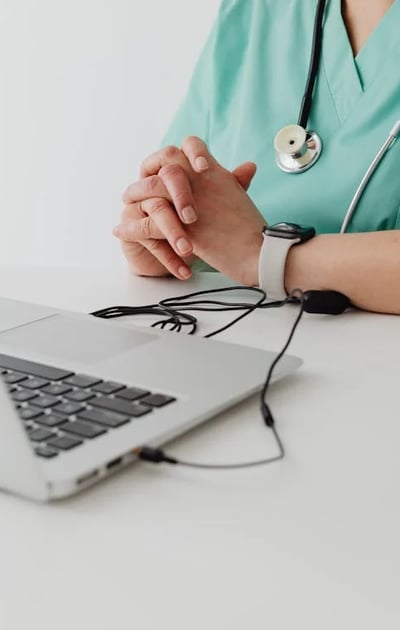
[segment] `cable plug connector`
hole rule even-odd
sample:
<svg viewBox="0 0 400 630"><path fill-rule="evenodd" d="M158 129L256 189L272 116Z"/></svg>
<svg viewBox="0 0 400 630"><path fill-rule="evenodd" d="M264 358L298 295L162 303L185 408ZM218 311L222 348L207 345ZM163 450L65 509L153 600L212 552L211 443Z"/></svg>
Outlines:
<svg viewBox="0 0 400 630"><path fill-rule="evenodd" d="M269 407L265 401L264 401L261 406L261 412L264 419L265 423L268 427L273 427L274 425L274 419Z"/></svg>
<svg viewBox="0 0 400 630"><path fill-rule="evenodd" d="M141 460L149 462L156 464L164 463L173 464L178 464L178 460L167 455L160 449L144 446L139 448L134 451Z"/></svg>

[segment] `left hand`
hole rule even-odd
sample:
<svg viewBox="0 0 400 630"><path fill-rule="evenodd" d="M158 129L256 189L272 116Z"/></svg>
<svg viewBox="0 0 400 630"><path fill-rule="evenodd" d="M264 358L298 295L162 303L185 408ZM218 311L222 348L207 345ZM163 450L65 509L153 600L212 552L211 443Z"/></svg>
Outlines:
<svg viewBox="0 0 400 630"><path fill-rule="evenodd" d="M238 171L252 171L250 181L256 172L255 164L247 163L232 173L221 166L208 151L206 145L197 138L188 138L183 147L186 161L178 160L183 167L190 182L198 218L196 222L185 226L186 231L192 242L194 254L215 268L243 285L254 286L258 284L258 260L263 240L262 229L266 222L240 183L240 172L237 177ZM158 183L153 182L151 195L173 201L163 182L175 160L170 165L164 161L160 162L160 153L152 155L141 169L154 180L154 172L158 173ZM146 198L146 184L144 179L128 187L123 200L130 205ZM201 148L201 155L207 160L208 168L196 173L192 167L194 147L197 153ZM125 238L125 233L129 233L129 226L123 223L119 227L120 238Z"/></svg>

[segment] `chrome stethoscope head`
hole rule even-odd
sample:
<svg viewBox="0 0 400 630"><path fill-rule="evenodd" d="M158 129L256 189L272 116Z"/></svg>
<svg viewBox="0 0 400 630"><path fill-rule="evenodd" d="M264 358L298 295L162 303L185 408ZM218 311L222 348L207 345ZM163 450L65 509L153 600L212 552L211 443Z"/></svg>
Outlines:
<svg viewBox="0 0 400 630"><path fill-rule="evenodd" d="M289 125L280 130L275 137L274 144L276 155L276 161L280 169L287 173L300 173L305 171L312 167L320 157L322 150L322 142L318 134L312 131L307 131L302 127L298 125Z"/></svg>

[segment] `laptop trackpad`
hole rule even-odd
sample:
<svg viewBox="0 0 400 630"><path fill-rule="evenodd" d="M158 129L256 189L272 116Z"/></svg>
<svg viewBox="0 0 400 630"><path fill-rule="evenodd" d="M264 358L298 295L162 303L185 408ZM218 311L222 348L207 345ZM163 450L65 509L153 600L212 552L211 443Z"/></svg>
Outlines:
<svg viewBox="0 0 400 630"><path fill-rule="evenodd" d="M157 335L144 333L136 330L111 325L94 318L82 319L61 315L56 315L0 333L0 351L12 354L15 350L22 356L31 357L36 354L58 363L63 359L90 364L107 359L140 345L160 339Z"/></svg>

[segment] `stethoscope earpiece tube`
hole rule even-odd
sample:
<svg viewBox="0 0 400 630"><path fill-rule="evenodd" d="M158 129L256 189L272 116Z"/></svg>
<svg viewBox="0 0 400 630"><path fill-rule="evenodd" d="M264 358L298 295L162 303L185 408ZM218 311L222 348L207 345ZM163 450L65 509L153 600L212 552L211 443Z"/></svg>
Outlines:
<svg viewBox="0 0 400 630"><path fill-rule="evenodd" d="M325 10L326 0L319 0L317 8L314 26L312 48L311 57L308 75L306 83L305 92L302 101L298 121L298 125L306 130L308 123L308 121L312 103L312 98L315 82L318 72L322 49L323 27L323 21Z"/></svg>

